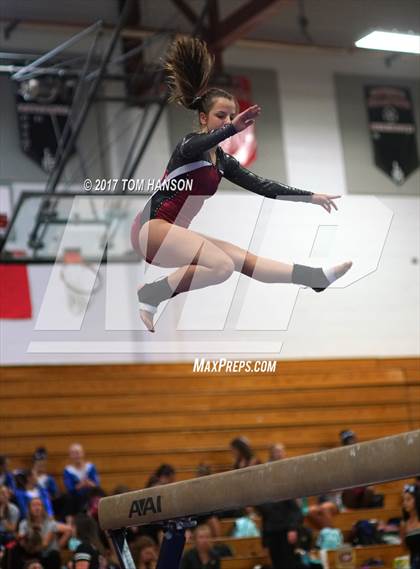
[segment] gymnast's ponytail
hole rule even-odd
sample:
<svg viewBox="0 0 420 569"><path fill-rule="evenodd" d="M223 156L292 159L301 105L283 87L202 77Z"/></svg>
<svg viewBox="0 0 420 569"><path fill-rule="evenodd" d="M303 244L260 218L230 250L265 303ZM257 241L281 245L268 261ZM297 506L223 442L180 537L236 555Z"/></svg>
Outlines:
<svg viewBox="0 0 420 569"><path fill-rule="evenodd" d="M214 57L209 53L206 43L197 38L182 35L177 37L170 46L167 53L164 66L168 74L170 93L169 101L178 103L189 109L200 109L201 103L201 96L206 90L212 71L214 63Z"/></svg>

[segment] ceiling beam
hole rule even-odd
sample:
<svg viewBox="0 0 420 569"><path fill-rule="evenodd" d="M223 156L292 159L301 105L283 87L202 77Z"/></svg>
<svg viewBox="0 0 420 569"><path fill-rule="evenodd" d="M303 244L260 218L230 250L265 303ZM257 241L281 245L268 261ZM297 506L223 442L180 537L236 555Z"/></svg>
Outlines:
<svg viewBox="0 0 420 569"><path fill-rule="evenodd" d="M215 60L215 73L218 74L222 73L223 67L222 50L216 49L214 47L214 43L213 39L217 30L218 30L220 25L218 0L207 0L208 10L208 20L209 24L207 34L205 38L208 44L210 51L214 54Z"/></svg>
<svg viewBox="0 0 420 569"><path fill-rule="evenodd" d="M213 51L221 51L248 33L252 29L268 17L269 13L273 12L285 0L251 0L241 7L223 21L219 23L218 29L218 33L212 36L212 41L210 45Z"/></svg>
<svg viewBox="0 0 420 569"><path fill-rule="evenodd" d="M359 56L363 58L372 56L377 58L383 59L385 53L394 53L381 50L367 50L358 48L353 45L349 46L345 46L301 43L264 39L239 39L235 41L237 46L241 48L278 50L291 51L305 53L343 54ZM88 27L90 23L70 22L61 22L45 20L28 20L20 20L19 27L20 30L39 30L50 31L54 33L72 34ZM142 26L138 28L132 28L128 27L122 30L121 37L142 38L146 38L166 30L169 33L176 31L170 28L166 29ZM408 61L418 57L417 54L401 53L401 57ZM112 33L114 26L106 24L103 27L103 33L108 34ZM4 24L12 21L8 18L0 18L0 24ZM8 47L7 42L3 42L2 48L4 52ZM40 53L33 55L38 57Z"/></svg>
<svg viewBox="0 0 420 569"><path fill-rule="evenodd" d="M141 90L139 86L140 71L144 68L144 59L143 52L141 52L124 60L123 66L127 76L125 84L127 95L133 97L141 95ZM127 26L134 28L141 26L141 14L140 7L138 2L133 2L127 18ZM134 38L121 36L121 46L123 55L138 47L142 44L143 40L142 38ZM127 0L118 0L119 12L121 13Z"/></svg>
<svg viewBox="0 0 420 569"><path fill-rule="evenodd" d="M198 17L194 10L183 0L172 0L172 1L183 14L190 23L194 26L196 25L198 21Z"/></svg>

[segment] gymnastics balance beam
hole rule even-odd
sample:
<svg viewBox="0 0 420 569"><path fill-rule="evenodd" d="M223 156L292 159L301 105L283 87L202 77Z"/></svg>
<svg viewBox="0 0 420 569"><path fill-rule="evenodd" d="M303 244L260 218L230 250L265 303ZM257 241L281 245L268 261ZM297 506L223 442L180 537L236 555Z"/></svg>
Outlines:
<svg viewBox="0 0 420 569"><path fill-rule="evenodd" d="M109 531L118 555L122 569L134 569L125 538L124 528L155 523L166 523L166 534L161 550L158 569L177 569L182 552L185 528L194 524L189 518L195 515L200 515L306 496L312 496L350 488L382 483L416 476L420 474L420 429L410 432L366 442L212 475L102 498L99 503L99 522L102 529Z"/></svg>

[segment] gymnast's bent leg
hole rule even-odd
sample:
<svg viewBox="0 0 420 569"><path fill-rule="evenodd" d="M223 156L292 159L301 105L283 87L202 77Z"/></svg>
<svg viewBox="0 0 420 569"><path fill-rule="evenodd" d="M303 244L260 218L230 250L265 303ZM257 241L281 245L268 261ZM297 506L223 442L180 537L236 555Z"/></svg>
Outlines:
<svg viewBox="0 0 420 569"><path fill-rule="evenodd" d="M235 271L234 262L221 249L199 234L161 219L153 219L144 224L141 228L139 234L139 248L146 260L161 267L180 267L168 276L156 282L144 285L137 291L140 304L141 316L149 330L153 331L153 316L156 312L160 302L173 297L182 292L205 287L223 282Z"/></svg>

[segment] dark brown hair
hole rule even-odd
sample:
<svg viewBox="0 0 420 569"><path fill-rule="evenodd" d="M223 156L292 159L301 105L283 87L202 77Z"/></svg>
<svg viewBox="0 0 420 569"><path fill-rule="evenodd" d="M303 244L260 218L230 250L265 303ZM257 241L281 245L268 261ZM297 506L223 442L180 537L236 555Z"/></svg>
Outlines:
<svg viewBox="0 0 420 569"><path fill-rule="evenodd" d="M417 485L405 485L404 488L404 493L407 493L413 496L415 504L415 508L418 520L420 521L420 489L415 486ZM409 518L409 513L403 508L402 507L404 521L407 521Z"/></svg>
<svg viewBox="0 0 420 569"><path fill-rule="evenodd" d="M76 537L82 542L89 543L92 545L102 554L104 553L104 548L101 542L99 534L99 529L95 519L88 515L83 513L79 513L74 517L74 522L76 530Z"/></svg>
<svg viewBox="0 0 420 569"><path fill-rule="evenodd" d="M231 100L238 106L235 98L231 93L216 87L207 88L213 70L214 58L209 52L206 43L197 38L181 35L176 38L169 47L165 60L164 67L167 73L170 92L169 101L180 104L188 109L201 111L207 114L213 105L214 99L221 97Z"/></svg>
<svg viewBox="0 0 420 569"><path fill-rule="evenodd" d="M231 448L236 449L240 455L240 459L235 461L234 468L239 468L240 460L245 459L249 464L254 457L254 453L249 443L245 437L238 437L233 439L230 443Z"/></svg>

